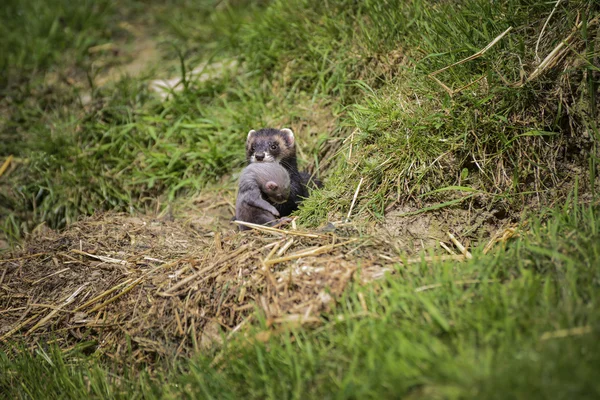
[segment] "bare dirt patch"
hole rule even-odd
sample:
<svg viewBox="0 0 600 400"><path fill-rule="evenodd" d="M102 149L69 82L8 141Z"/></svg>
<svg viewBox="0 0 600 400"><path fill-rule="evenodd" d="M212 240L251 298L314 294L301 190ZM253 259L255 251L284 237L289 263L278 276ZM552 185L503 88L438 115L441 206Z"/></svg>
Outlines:
<svg viewBox="0 0 600 400"><path fill-rule="evenodd" d="M479 209L450 208L430 211L414 215L419 209L408 204L394 209L386 214L385 222L379 225L380 234L395 242L401 251L411 255L432 251L436 253L449 254L440 244L441 242L451 247L448 236L448 232L460 237L466 247L474 247L488 242L492 236L510 226L514 226L514 220L510 218L499 219L491 212Z"/></svg>

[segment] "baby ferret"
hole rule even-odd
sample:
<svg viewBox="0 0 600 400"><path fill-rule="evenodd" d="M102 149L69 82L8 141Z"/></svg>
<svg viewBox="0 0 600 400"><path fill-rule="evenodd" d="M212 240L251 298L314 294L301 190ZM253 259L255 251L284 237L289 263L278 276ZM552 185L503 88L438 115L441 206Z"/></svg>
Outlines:
<svg viewBox="0 0 600 400"><path fill-rule="evenodd" d="M263 224L272 223L280 216L280 212L275 208L273 204L282 204L287 202L290 192L290 177L287 171L282 166L277 163L253 163L244 168L240 177L238 194L236 202L236 219L247 222L258 224ZM240 230L250 229L244 226L240 226Z"/></svg>
<svg viewBox="0 0 600 400"><path fill-rule="evenodd" d="M321 182L311 177L309 173L298 171L295 141L294 133L289 129L286 128L282 129L265 128L258 130L250 130L247 136L246 145L246 154L248 165L259 164L279 164L285 168L289 175L290 179L290 194L286 202L275 205L281 216L286 216L297 210L300 202L309 195L309 187L313 188L322 186Z"/></svg>

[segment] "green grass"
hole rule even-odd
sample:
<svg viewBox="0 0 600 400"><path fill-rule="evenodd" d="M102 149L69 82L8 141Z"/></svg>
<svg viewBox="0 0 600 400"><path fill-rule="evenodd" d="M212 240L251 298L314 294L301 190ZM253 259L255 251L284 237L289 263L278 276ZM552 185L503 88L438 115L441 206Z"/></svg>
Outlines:
<svg viewBox="0 0 600 400"><path fill-rule="evenodd" d="M62 228L80 215L104 209L134 210L144 208L162 196L164 201L171 201L178 195L197 191L244 164L243 145L248 128L272 124L283 125L307 119L314 97L299 91L289 93L272 87L281 84L241 69L232 71L206 83L190 86L163 104L148 92L144 76L124 79L119 82L101 88L76 86L67 88L50 83L41 76L32 83L33 89L5 87L6 92L17 100L4 103L5 116L0 135L9 146L2 148L1 156L15 155L17 167L9 178L3 178L0 208L4 232L12 239L18 239L41 221L54 228ZM174 29L191 28L193 21L202 28L198 32L188 32L191 37L204 37L206 28L212 27L215 34L224 29L221 25L228 21L230 26L242 23L254 9L254 5L238 12L229 7L222 7L211 13L213 2L197 3L182 1L169 6L152 4L150 21L163 21L155 39L173 44L164 54L177 53L183 57L183 65L188 70L194 65L187 57L186 43ZM217 61L230 57L232 50L217 54L209 37L201 50ZM93 15L116 29L123 17L114 13L107 17ZM139 4L131 2L123 13L130 16L140 12ZM54 59L58 54L52 53L45 62L61 71L64 66ZM91 103L84 105L80 100L85 92L91 93ZM80 37L92 35L86 28L76 32ZM90 74L89 65L84 65L80 72ZM63 49L58 44L54 44L55 53ZM24 61L16 65L25 68L29 65ZM61 13L58 9L56 19L62 19ZM89 57L83 60L89 64L93 61ZM41 95L46 102L38 103ZM75 52L86 52L78 47Z"/></svg>
<svg viewBox="0 0 600 400"><path fill-rule="evenodd" d="M390 204L410 202L419 208L430 202L437 203L457 198L446 192L433 192L445 187L460 186L486 193L478 199L490 210L495 207L517 212L532 201L535 205L548 204L569 191L573 184L573 174L565 172L573 165L586 165L588 151L598 139L587 136L591 129L595 92L586 92L584 45L593 47L581 31L572 45L573 55L579 62L561 65L528 84L518 85L520 71L527 76L536 67L534 52L539 33L535 26L543 22L553 4L508 2L496 3L469 1L458 6L452 2L427 6L420 2L406 2L391 9L394 14L388 17L397 25L396 36L371 35L374 26L392 26L375 8L363 11L365 20L373 22L361 28L371 41L363 47L381 59L395 55L387 52L393 42L405 57L399 65L385 65L383 75L360 81L360 101L349 106L343 122L353 134L342 150L339 167L331 173L331 184L307 202L301 214L309 223L316 224L335 212L342 213L348 209L359 179L365 179L357 213L381 218ZM589 21L596 14L582 3L571 3L571 7L559 8L560 15L553 19L553 33L542 39L539 53L543 57L570 32L579 11L587 13ZM481 79L485 79L451 97L427 75L479 51L509 27L514 29L481 58L456 66L436 76L454 90ZM575 94L568 102L559 98L566 93ZM581 133L580 140L573 137L575 130Z"/></svg>
<svg viewBox="0 0 600 400"><path fill-rule="evenodd" d="M470 0L461 2L381 1L213 1L127 2L118 10L111 2L32 1L10 3L0 11L0 160L15 154L15 170L0 178L0 220L4 234L16 241L40 222L62 228L79 216L105 209L132 210L185 198L215 182L232 186L228 175L244 164L243 144L247 129L263 126L306 126L298 132L303 166L319 159L328 148L334 155L321 173L327 184L306 201L300 213L303 223L315 225L347 212L358 181L364 177L355 218L382 218L385 208L395 201L418 207L458 204L460 192L471 194L469 206L482 209L502 208L515 215L526 207L560 202L582 176L583 192L594 193L598 164L597 91L597 26L578 30L563 61L530 84L512 85L535 69L535 44L555 2ZM0 356L0 391L10 398L130 398L134 397L371 398L598 398L600 391L595 374L599 367L600 210L574 201L533 221L530 233L504 250L483 257L479 248L470 263L397 267L397 274L373 285L351 287L316 329L294 330L261 343L236 337L223 348L188 360L163 360L144 373L76 351L6 349ZM119 57L90 55L88 48L114 41L133 41L122 21L146 27L170 65L190 69L200 60L238 59L240 66L209 82L194 82L164 103L147 90L147 73L98 88L93 84L94 62L119 63ZM569 34L577 19L590 22L598 12L597 5L573 0L559 5L539 45L541 59ZM481 77L486 78L452 97L426 75L479 51L510 26L514 29L484 56L437 75L455 90ZM544 332L589 325L591 333L541 341ZM415 288L438 282L443 286L416 294ZM455 281L479 278L481 284L459 285ZM358 294L365 296L368 314L361 307ZM91 94L91 103L82 104L83 94ZM223 361L211 366L216 353ZM258 323L253 333L266 329Z"/></svg>
<svg viewBox="0 0 600 400"><path fill-rule="evenodd" d="M74 3L62 0L23 2L15 0L7 0L0 11L1 28L0 57L0 88L25 83L27 78L32 72L48 70L68 57L75 63L82 63L88 48L116 33L107 29L108 17L114 10L110 1L85 1ZM70 53L67 57L63 52Z"/></svg>
<svg viewBox="0 0 600 400"><path fill-rule="evenodd" d="M224 60L236 57L241 66L211 81L195 83L169 101L161 104L145 87L144 75L101 88L51 84L36 72L29 89L9 85L4 88L13 100L3 104L6 116L0 134L8 145L0 155L17 155L18 170L6 181L0 203L5 232L16 239L40 222L61 228L80 215L100 209L143 209L160 196L165 202L200 190L243 164L243 139L248 129L266 125L287 126L308 119L315 104L338 119L334 132L320 132L316 138L300 133L303 163L316 161L327 138L352 135L328 169L319 173L327 177L325 189L306 202L301 214L303 222L315 225L346 211L360 177L366 178L356 211L360 216L381 218L385 208L394 202L444 202L455 198L448 192L429 193L442 187L461 186L482 191L481 203L515 212L533 199L545 205L570 189L573 175L566 170L588 165L586 154L595 141L583 134L589 124L594 95L575 96L593 83L582 72L592 75L592 59L598 54L586 32L578 31L568 58L579 63L560 65L530 84L515 88L507 82L518 82L521 69L530 74L534 64L534 50L540 26L554 5L549 3L467 1L456 7L453 3L395 2L383 8L379 2L274 1L256 5L228 1L215 9L212 1L197 3L181 0L166 4L130 2L120 10L98 3L102 13L84 6L72 8L58 1L57 7L13 4L2 16L8 20L14 15L41 15L18 35L7 30L7 49L2 62L12 82L23 78L31 71L65 71L65 64L79 66L74 75L93 75L88 47L126 36L120 22L128 19L150 26L157 42L174 45L161 47L176 66L178 56L187 70L199 59ZM578 14L591 21L595 9L576 1L558 8L542 40L539 53L546 54L570 32ZM508 27L514 30L478 60L459 65L437 76L454 89L483 76L486 84L478 83L451 98L426 75L480 50ZM80 97L91 90L92 103L82 107ZM353 159L346 159L352 141Z"/></svg>
<svg viewBox="0 0 600 400"><path fill-rule="evenodd" d="M139 376L128 364L112 365L74 351L66 355L52 348L32 353L16 348L0 357L0 389L10 397L50 397L73 398L89 394L105 398L333 398L585 398L597 398L600 394L596 373L600 365L600 296L600 210L597 206L573 205L574 200L541 218L533 220L529 231L521 238L485 256L476 248L470 262L396 267L396 274L366 286L356 285L345 293L331 310L322 315L322 325L315 329L295 329L272 337L265 343L236 335L220 349L172 364L164 360ZM543 333L586 326L589 333L542 340ZM260 323L245 336L249 338L268 328ZM442 285L419 293L414 289L433 284ZM463 285L456 281L478 279L480 284ZM368 312L363 311L358 295L364 295ZM218 354L221 360L213 365L213 358Z"/></svg>

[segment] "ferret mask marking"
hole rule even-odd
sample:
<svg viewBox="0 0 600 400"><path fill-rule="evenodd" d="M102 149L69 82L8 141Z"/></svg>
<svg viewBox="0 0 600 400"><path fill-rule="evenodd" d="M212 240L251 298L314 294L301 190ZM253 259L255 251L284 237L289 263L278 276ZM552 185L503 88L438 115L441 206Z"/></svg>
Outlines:
<svg viewBox="0 0 600 400"><path fill-rule="evenodd" d="M270 130L264 133L260 131L250 130L247 135L246 148L247 158L250 163L261 162L278 162L289 154L294 149L295 141L293 132L287 128L279 130Z"/></svg>

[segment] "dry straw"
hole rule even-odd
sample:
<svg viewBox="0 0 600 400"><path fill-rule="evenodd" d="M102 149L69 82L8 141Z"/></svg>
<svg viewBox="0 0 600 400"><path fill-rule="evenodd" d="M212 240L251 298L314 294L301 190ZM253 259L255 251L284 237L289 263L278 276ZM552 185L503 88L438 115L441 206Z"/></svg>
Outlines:
<svg viewBox="0 0 600 400"><path fill-rule="evenodd" d="M456 244L462 254L402 259L399 255L389 256L390 244L367 237L356 238L350 224L339 224L335 231L326 234L297 230L249 225L253 230L240 233L235 225L223 230L199 232L180 223L118 214L104 214L82 220L62 232L46 231L31 238L21 250L0 260L0 339L5 342L24 340L32 345L51 338L62 348L69 349L80 343L94 340L100 350L110 357L118 358L131 355L134 362L146 363L158 356L187 354L215 344L248 326L255 310L259 310L271 326L320 323L320 315L355 278L359 264L361 282L369 281L414 263L441 261L462 261L470 253ZM513 236L498 234L490 244Z"/></svg>

